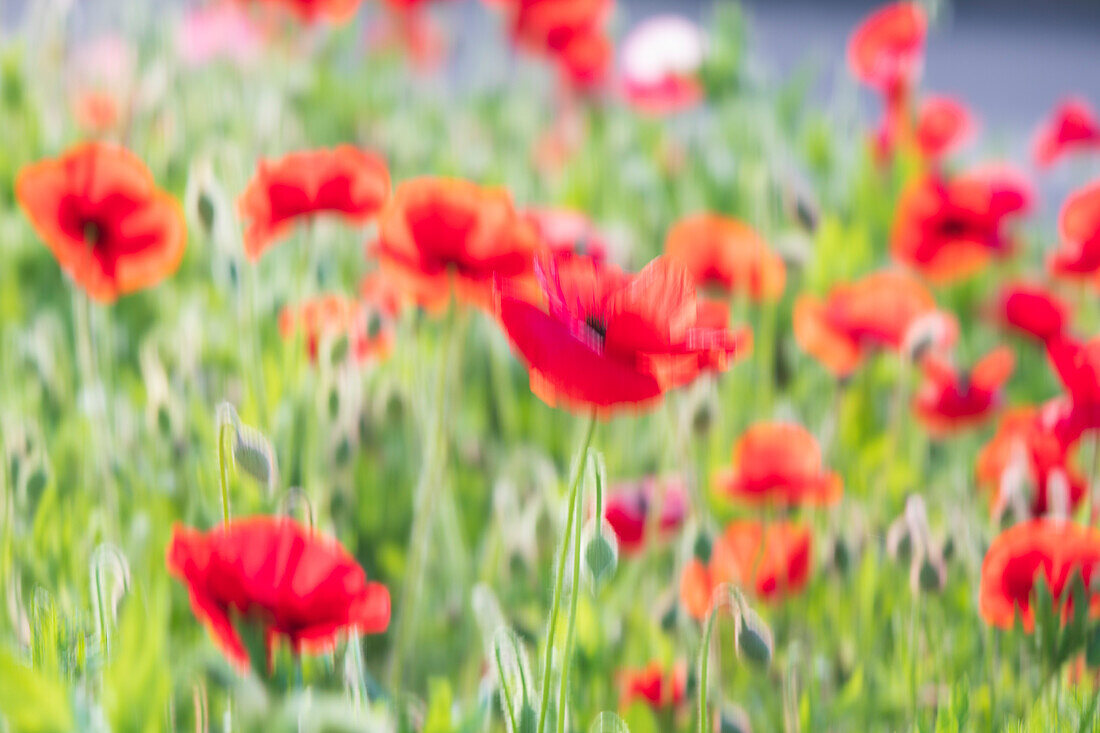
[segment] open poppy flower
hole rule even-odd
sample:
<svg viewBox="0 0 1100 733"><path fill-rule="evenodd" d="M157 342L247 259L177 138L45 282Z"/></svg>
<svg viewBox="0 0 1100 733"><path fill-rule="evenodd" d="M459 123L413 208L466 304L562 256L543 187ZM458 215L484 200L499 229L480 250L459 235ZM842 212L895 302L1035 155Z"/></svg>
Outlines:
<svg viewBox="0 0 1100 733"><path fill-rule="evenodd" d="M555 62L567 87L584 91L602 83L611 64L612 46L604 27L613 5L613 0L512 0L501 4L508 17L512 35L518 45L528 51L546 56Z"/></svg>
<svg viewBox="0 0 1100 733"><path fill-rule="evenodd" d="M948 96L928 96L921 103L918 109L915 136L918 148L925 159L938 160L952 152L964 143L973 135L975 124L967 107L960 101Z"/></svg>
<svg viewBox="0 0 1100 733"><path fill-rule="evenodd" d="M378 257L383 275L389 278L415 302L429 308L439 308L448 302L452 288L458 300L482 306L491 304L494 279L531 279L533 259L540 243L533 229L514 209L510 195L503 189L485 188L461 179L419 178L400 183L379 221L379 237L372 251Z"/></svg>
<svg viewBox="0 0 1100 733"><path fill-rule="evenodd" d="M701 29L687 19L671 15L660 15L642 22L632 30L622 44L620 77L624 97L631 106L643 113L660 115L677 112L694 106L702 100L703 89L698 77L705 55L705 40Z"/></svg>
<svg viewBox="0 0 1100 733"><path fill-rule="evenodd" d="M356 299L336 294L328 294L310 298L299 304L284 308L279 317L279 331L285 339L292 339L300 330L303 334L307 351L311 360L316 361L322 339L346 337L351 355L360 364L372 358L384 358L391 350L393 339L392 330L380 310L371 309L367 304Z"/></svg>
<svg viewBox="0 0 1100 733"><path fill-rule="evenodd" d="M872 13L858 26L849 39L847 50L848 65L852 74L860 81L892 98L905 93L917 79L920 73L927 30L927 17L922 7L917 2L897 2L882 7Z"/></svg>
<svg viewBox="0 0 1100 733"><path fill-rule="evenodd" d="M620 708L627 709L633 702L640 701L656 710L679 706L687 700L687 665L683 662L677 662L671 670L666 671L660 662L654 660L641 669L624 669L619 672Z"/></svg>
<svg viewBox="0 0 1100 733"><path fill-rule="evenodd" d="M598 262L602 262L607 254L607 245L603 236L583 213L568 209L541 207L533 207L523 210L522 215L533 227L547 249L556 256L565 256L573 254L589 257Z"/></svg>
<svg viewBox="0 0 1100 733"><path fill-rule="evenodd" d="M79 145L55 159L46 159L20 169L15 184L16 197L34 229L54 255L59 264L90 297L102 302L112 302L120 296L154 285L177 270L186 246L186 227L182 209L174 198L157 187L147 167L133 153L119 146L96 142Z"/></svg>
<svg viewBox="0 0 1100 733"><path fill-rule="evenodd" d="M976 463L976 475L979 486L988 490L995 514L1010 498L1001 495L1002 478L1015 460L1024 460L1032 488L1028 504L1032 517L1044 516L1052 507L1050 492L1053 478L1059 474L1065 478L1068 489L1068 509L1072 512L1086 494L1087 482L1070 464L1068 450L1056 433L1046 425L1039 410L1034 407L1018 407L1006 411L1001 417L996 434L980 451Z"/></svg>
<svg viewBox="0 0 1100 733"><path fill-rule="evenodd" d="M559 262L545 257L535 268L546 303L545 307L518 296L507 286L500 288L497 315L512 344L528 363L532 391L550 406L560 403L575 409L594 409L603 412L618 408L640 408L658 400L667 390L690 383L702 372L724 370L746 341L746 334L699 326L695 290L685 270L667 257L658 257L637 274L627 275L612 266L595 264L591 259L573 256Z"/></svg>
<svg viewBox="0 0 1100 733"><path fill-rule="evenodd" d="M716 486L730 497L752 504L768 504L782 506L797 506L805 504L832 504L839 500L843 489L842 481L839 475L824 468L820 448L815 438L802 426L792 423L769 422L752 425L740 438L734 447L732 468L721 471L716 480Z"/></svg>
<svg viewBox="0 0 1100 733"><path fill-rule="evenodd" d="M684 218L675 224L667 235L665 248L667 256L683 264L700 287L715 287L727 292L744 292L754 300L775 300L781 296L785 286L786 272L783 261L752 228L738 220L713 214L699 214Z"/></svg>
<svg viewBox="0 0 1100 733"><path fill-rule="evenodd" d="M1011 628L1019 616L1025 631L1030 632L1034 629L1034 613L1031 604L1037 578L1042 575L1055 601L1055 607L1064 615L1068 614L1068 586L1074 574L1081 574L1089 600L1089 617L1100 617L1100 595L1093 590L1091 584L1095 567L1100 561L1100 530L1061 520L1049 519L1036 519L1015 525L997 536L990 545L982 564L979 601L981 614L987 623L1002 628Z"/></svg>
<svg viewBox="0 0 1100 733"><path fill-rule="evenodd" d="M1100 121L1084 99L1071 98L1066 100L1056 107L1049 118L1040 125L1035 134L1032 146L1033 157L1040 167L1049 167L1065 156L1076 152L1088 150L1100 150Z"/></svg>
<svg viewBox="0 0 1100 733"><path fill-rule="evenodd" d="M591 29L572 36L557 53L556 59L560 76L567 87L579 91L589 91L601 86L607 77L612 61L613 49L611 40L600 30Z"/></svg>
<svg viewBox="0 0 1100 733"><path fill-rule="evenodd" d="M1100 270L1100 179L1086 185L1070 194L1059 213L1059 232L1064 245L1051 256L1050 267L1053 274L1066 277L1095 276Z"/></svg>
<svg viewBox="0 0 1100 733"><path fill-rule="evenodd" d="M989 417L1002 401L1004 385L1014 369L1014 355L1008 347L1001 347L984 356L969 372L961 371L939 354L930 354L922 360L924 379L913 400L914 411L919 421L934 435L943 435L979 424Z"/></svg>
<svg viewBox="0 0 1100 733"><path fill-rule="evenodd" d="M1006 229L1008 220L1030 208L1032 195L1026 181L1011 171L989 169L971 172L948 180L936 172L915 181L903 192L897 208L891 239L892 255L934 282L945 282L964 278L982 269L992 257L1004 257L1011 249L1011 239Z"/></svg>
<svg viewBox="0 0 1100 733"><path fill-rule="evenodd" d="M1084 432L1100 428L1100 337L1082 341L1070 335L1062 334L1047 341L1047 353L1049 361L1069 397L1068 403L1061 408L1056 418L1059 428L1058 433L1066 444L1075 442Z"/></svg>
<svg viewBox="0 0 1100 733"><path fill-rule="evenodd" d="M365 573L350 554L334 541L318 536L288 518L256 517L228 522L206 533L179 526L175 527L167 552L167 570L188 586L192 609L209 630L218 646L239 668L249 667L249 656L235 623L242 622L261 624L269 655L278 637L286 638L295 654L304 650L314 652L333 649L341 632L380 633L387 628L390 617L390 597L385 585L368 581Z"/></svg>
<svg viewBox="0 0 1100 733"><path fill-rule="evenodd" d="M794 310L794 337L799 346L839 378L845 378L853 372L871 350L882 348L901 350L925 324L938 327L928 329L935 346L947 346L954 340L958 330L952 316L938 311L932 295L918 280L904 272L885 270L867 276L853 284L836 286L824 302L807 295L797 299Z"/></svg>
<svg viewBox="0 0 1100 733"><path fill-rule="evenodd" d="M265 250L286 234L290 227L302 218L324 213L336 214L351 224L364 225L379 212L389 195L390 179L385 163L381 158L351 146L344 145L331 149L321 149L291 153L276 161L261 161L254 176L237 203L245 221L244 244L246 253L251 260L257 261Z"/></svg>
<svg viewBox="0 0 1100 733"><path fill-rule="evenodd" d="M244 2L275 9L281 9L289 12L303 22L311 23L321 21L326 21L332 23L343 23L350 20L357 12L362 0L240 0Z"/></svg>
<svg viewBox="0 0 1100 733"><path fill-rule="evenodd" d="M634 554L645 547L647 538L645 534L654 502L659 494L657 482L664 481L662 504L656 509L660 512L656 526L660 536L667 536L683 525L687 504L685 488L681 480L648 477L641 480L613 488L605 499L604 518L615 533L620 550L625 554Z"/></svg>
<svg viewBox="0 0 1100 733"><path fill-rule="evenodd" d="M1069 308L1063 301L1042 286L1023 282L1006 284L996 296L991 309L993 318L1004 327L1044 342L1063 333L1069 322Z"/></svg>

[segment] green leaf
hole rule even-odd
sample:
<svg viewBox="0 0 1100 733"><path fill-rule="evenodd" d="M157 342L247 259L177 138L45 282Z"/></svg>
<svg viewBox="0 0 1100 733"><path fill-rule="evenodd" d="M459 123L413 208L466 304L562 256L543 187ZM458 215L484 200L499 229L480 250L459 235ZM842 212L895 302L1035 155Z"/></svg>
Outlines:
<svg viewBox="0 0 1100 733"><path fill-rule="evenodd" d="M0 719L4 720L12 731L24 731L28 733L46 733L70 731L74 729L72 713L66 688L61 681L47 677L38 671L28 667L4 650L0 650Z"/></svg>

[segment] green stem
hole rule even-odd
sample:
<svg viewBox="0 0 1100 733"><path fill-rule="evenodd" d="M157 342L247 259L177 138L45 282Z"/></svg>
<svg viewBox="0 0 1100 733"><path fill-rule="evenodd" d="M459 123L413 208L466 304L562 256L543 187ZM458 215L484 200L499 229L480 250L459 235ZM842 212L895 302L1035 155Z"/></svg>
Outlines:
<svg viewBox="0 0 1100 733"><path fill-rule="evenodd" d="M575 627L579 596L581 526L583 521L581 506L583 502L584 491L582 487L577 493L576 506L576 516L574 522L572 552L573 557L572 574L572 584L569 615L567 621L566 636L560 681L558 704L557 733L564 733L566 714L566 697L568 686L568 679L575 638ZM602 521L599 514L596 514L596 523ZM582 461L586 459L583 455Z"/></svg>
<svg viewBox="0 0 1100 733"><path fill-rule="evenodd" d="M495 658L498 676L510 724L510 731L514 732L518 731L518 726L511 692L505 672L499 646L495 647Z"/></svg>
<svg viewBox="0 0 1100 733"><path fill-rule="evenodd" d="M713 630L719 607L712 604L712 608L708 614L700 649L699 701L698 710L698 733L705 733L707 717L707 696L708 692L710 647Z"/></svg>
<svg viewBox="0 0 1100 733"><path fill-rule="evenodd" d="M537 733L544 733L549 704L554 642L557 626L560 602L564 583L564 575L568 548L569 530L573 524L578 491L585 466L596 423L595 412L590 417L579 458L575 467L569 492L565 542L559 555L555 586L547 633L547 637ZM573 582L575 598L578 578L575 572Z"/></svg>
<svg viewBox="0 0 1100 733"><path fill-rule="evenodd" d="M228 457L226 449L226 440L230 434L229 430L234 427L231 421L223 420L219 426L217 441L217 448L219 467L219 480L221 496L223 523L228 524L230 518L229 501L229 470Z"/></svg>

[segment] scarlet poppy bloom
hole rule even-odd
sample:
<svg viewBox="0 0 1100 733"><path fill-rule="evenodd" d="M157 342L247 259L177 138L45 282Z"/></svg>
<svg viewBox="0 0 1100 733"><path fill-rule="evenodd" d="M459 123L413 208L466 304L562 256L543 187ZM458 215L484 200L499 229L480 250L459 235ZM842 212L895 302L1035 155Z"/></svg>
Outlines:
<svg viewBox="0 0 1100 733"><path fill-rule="evenodd" d="M974 274L985 266L991 257L1004 257L1011 249L1011 238L1006 230L1008 221L1030 208L1032 196L1027 183L1016 174L1002 170L982 170L960 175L950 180L937 173L916 180L903 192L896 212L891 241L892 255L934 282L952 281Z"/></svg>
<svg viewBox="0 0 1100 733"><path fill-rule="evenodd" d="M381 158L351 146L344 145L333 148L291 153L276 161L261 161L254 176L238 201L241 216L246 220L244 240L246 254L254 262L300 219L323 213L337 214L351 224L363 225L377 214L390 194L390 178L385 163Z"/></svg>
<svg viewBox="0 0 1100 733"><path fill-rule="evenodd" d="M693 107L703 99L703 88L697 77L704 59L705 43L702 31L693 23L679 16L663 15L648 19L633 29L622 44L621 61L621 82L623 94L630 105L644 114L669 114Z"/></svg>
<svg viewBox="0 0 1100 733"><path fill-rule="evenodd" d="M167 551L168 571L188 586L193 613L205 624L219 647L239 668L249 667L248 653L235 625L238 619L262 625L269 653L278 637L286 638L294 652L331 650L341 632L380 633L387 628L390 617L390 597L385 585L368 581L365 573L350 554L334 541L320 537L288 518L256 517L229 522L205 533L177 525Z"/></svg>
<svg viewBox="0 0 1100 733"><path fill-rule="evenodd" d="M303 334L307 351L311 360L317 360L319 347L323 339L347 337L351 355L360 363L372 358L384 358L392 347L393 337L392 330L381 310L371 308L365 303L343 295L329 294L310 298L296 305L283 308L279 318L279 331L285 339L292 339L300 330Z"/></svg>
<svg viewBox="0 0 1100 733"><path fill-rule="evenodd" d="M37 234L54 254L60 266L93 298L102 302L154 285L176 271L186 246L186 227L182 210L175 199L157 187L149 170L133 153L119 146L96 142L79 145L58 158L39 161L20 170L15 183L16 197Z"/></svg>
<svg viewBox="0 0 1100 733"><path fill-rule="evenodd" d="M667 258L657 258L636 275L627 275L612 266L598 265L590 259L574 256L559 262L546 258L535 269L547 304L544 308L501 288L498 301L498 316L511 342L528 364L532 391L547 404L605 411L626 407L639 408L655 401L667 390L690 383L703 371L724 370L745 339L744 334L700 326L695 291L685 270Z"/></svg>
<svg viewBox="0 0 1100 733"><path fill-rule="evenodd" d="M993 511L997 512L1009 499L1001 494L1002 477L1016 459L1026 461L1026 469L1032 485L1032 492L1028 502L1031 516L1044 516L1051 508L1050 493L1053 477L1059 474L1065 478L1068 489L1068 510L1073 511L1085 495L1087 488L1086 480L1070 464L1068 450L1053 430L1045 425L1039 410L1034 407L1018 407L1007 411L1002 415L996 434L980 451L976 464L976 475L979 486L989 491Z"/></svg>
<svg viewBox="0 0 1100 733"><path fill-rule="evenodd" d="M991 308L994 319L1005 327L1044 342L1062 333L1069 322L1069 308L1063 301L1040 285L1020 282L1008 284L1001 289Z"/></svg>
<svg viewBox="0 0 1100 733"><path fill-rule="evenodd" d="M905 94L920 74L927 29L927 18L922 7L917 2L895 2L873 12L858 26L849 39L847 50L848 64L852 74L860 81L890 97Z"/></svg>
<svg viewBox="0 0 1100 733"><path fill-rule="evenodd" d="M1084 342L1068 335L1062 335L1047 341L1048 356L1056 373L1076 406L1100 407L1100 337Z"/></svg>
<svg viewBox="0 0 1100 733"><path fill-rule="evenodd" d="M1065 156L1075 152L1090 150L1100 150L1100 122L1087 102L1082 99L1073 98L1063 101L1040 126L1036 131L1032 146L1033 156L1037 164L1042 167L1049 167Z"/></svg>
<svg viewBox="0 0 1100 733"><path fill-rule="evenodd" d="M812 536L809 527L787 522L768 524L752 521L734 521L729 524L723 534L714 541L708 565L694 557L685 567L680 581L680 600L688 614L697 619L706 618L714 591L724 583L731 583L772 602L801 590L808 581L812 556Z"/></svg>
<svg viewBox="0 0 1100 733"><path fill-rule="evenodd" d="M604 518L615 533L620 550L627 555L636 553L645 547L647 539L645 533L659 492L657 482L664 482L662 503L656 510L660 512L656 526L660 535L667 536L682 526L686 515L686 492L682 482L677 479L662 479L650 477L639 481L618 486L610 492L605 501Z"/></svg>
<svg viewBox="0 0 1100 733"><path fill-rule="evenodd" d="M641 701L656 710L678 706L686 702L687 676L687 665L683 662L677 662L671 670L666 671L660 662L654 660L641 669L622 669L619 674L620 698L620 707L625 709L634 702Z"/></svg>
<svg viewBox="0 0 1100 733"><path fill-rule="evenodd" d="M504 189L484 188L463 179L419 178L399 184L379 221L379 238L372 251L378 256L383 275L388 277L415 302L432 309L447 304L452 287L459 300L483 306L491 303L494 278L530 280L533 259L540 243L532 228L515 211L509 194Z"/></svg>
<svg viewBox="0 0 1100 733"><path fill-rule="evenodd" d="M721 471L716 480L716 486L730 496L748 503L793 506L805 504L832 504L839 500L843 489L842 480L838 474L827 471L823 465L820 448L815 438L802 426L791 423L768 423L753 424L740 438L734 447L732 468Z"/></svg>
<svg viewBox="0 0 1100 733"><path fill-rule="evenodd" d="M1073 192L1064 203L1059 216L1059 232L1064 245L1051 257L1050 268L1053 274L1068 277L1093 276L1100 272L1100 180L1096 180Z"/></svg>
<svg viewBox="0 0 1100 733"><path fill-rule="evenodd" d="M931 434L942 435L980 424L1000 405L1003 397L1003 388L1014 368L1013 352L1006 347L1001 347L984 356L969 372L961 371L939 354L927 355L922 362L924 381L914 397L913 405L917 417Z"/></svg>
<svg viewBox="0 0 1100 733"><path fill-rule="evenodd" d="M579 212L567 209L534 207L525 209L522 213L523 218L531 224L547 249L556 256L575 254L589 257L598 262L602 262L607 255L607 245L603 236L586 216Z"/></svg>
<svg viewBox="0 0 1100 733"><path fill-rule="evenodd" d="M783 261L752 228L738 220L713 214L696 214L682 219L674 225L667 235L665 248L667 256L683 264L700 287L716 287L727 292L743 292L755 300L775 300L781 296L785 286L786 272Z"/></svg>
<svg viewBox="0 0 1100 733"><path fill-rule="evenodd" d="M320 21L326 21L332 23L343 23L351 19L357 12L362 0L241 0L247 2L273 8L280 8L290 12L300 20L309 23Z"/></svg>
<svg viewBox="0 0 1100 733"><path fill-rule="evenodd" d="M836 287L824 302L810 296L801 296L796 302L794 310L794 335L799 346L839 378L847 377L856 369L869 351L878 348L900 350L913 333L930 318L942 323L942 328L934 329L936 345L945 346L954 340L957 328L949 315L940 313L931 294L919 281L904 272L885 270L870 275L854 283Z"/></svg>
<svg viewBox="0 0 1100 733"><path fill-rule="evenodd" d="M556 58L560 74L567 87L580 91L591 90L602 85L606 78L612 61L613 52L611 40L600 30L591 29L573 35L557 53Z"/></svg>
<svg viewBox="0 0 1100 733"><path fill-rule="evenodd" d="M915 134L917 145L923 156L930 160L939 160L966 142L973 134L975 125L969 111L963 103L951 97L945 96L928 96L922 102L918 110Z"/></svg>
<svg viewBox="0 0 1100 733"><path fill-rule="evenodd" d="M1034 627L1034 613L1031 604L1038 575L1042 575L1055 601L1055 608L1064 615L1069 613L1068 585L1074 574L1082 576L1089 599L1089 617L1100 617L1100 595L1093 591L1091 584L1095 566L1100 560L1100 531L1065 521L1050 519L1038 519L1013 526L996 537L990 546L983 561L980 588L980 612L988 624L1003 628L1012 628L1018 615L1025 630L1031 632Z"/></svg>
<svg viewBox="0 0 1100 733"><path fill-rule="evenodd" d="M608 18L613 5L613 0L513 0L507 9L511 11L511 24L514 37L521 45L537 52L559 51L565 48L574 37L601 28Z"/></svg>

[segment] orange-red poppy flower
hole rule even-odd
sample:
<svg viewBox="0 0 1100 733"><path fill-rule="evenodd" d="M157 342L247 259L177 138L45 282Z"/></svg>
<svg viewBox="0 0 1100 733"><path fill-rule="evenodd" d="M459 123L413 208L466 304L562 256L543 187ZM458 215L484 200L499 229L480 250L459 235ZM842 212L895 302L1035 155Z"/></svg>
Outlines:
<svg viewBox="0 0 1100 733"><path fill-rule="evenodd" d="M1040 126L1035 133L1032 146L1033 156L1038 166L1045 167L1052 165L1065 156L1077 152L1089 150L1100 151L1100 122L1087 102L1082 99L1072 98L1062 102Z"/></svg>
<svg viewBox="0 0 1100 733"><path fill-rule="evenodd" d="M332 23L343 23L350 20L357 12L362 0L239 0L242 2L287 11L302 21L310 23L321 21L326 21Z"/></svg>
<svg viewBox="0 0 1100 733"><path fill-rule="evenodd" d="M860 81L890 97L905 93L920 75L927 28L927 17L922 7L917 2L896 2L874 11L859 25L850 37L847 48L848 64L852 74Z"/></svg>
<svg viewBox="0 0 1100 733"><path fill-rule="evenodd" d="M1069 452L1054 430L1045 425L1042 414L1034 407L1026 406L1009 409L1002 414L996 434L979 452L976 463L976 475L979 486L989 492L993 512L997 513L1011 498L1002 495L1002 478L1016 460L1026 461L1026 469L1032 485L1032 492L1028 504L1032 516L1044 516L1052 506L1050 494L1054 477L1059 474L1066 479L1068 508L1072 512L1085 495L1088 482L1070 465Z"/></svg>
<svg viewBox="0 0 1100 733"><path fill-rule="evenodd" d="M461 179L419 178L400 183L380 218L378 240L372 249L379 259L382 273L415 302L429 308L437 308L446 304L453 290L459 300L481 306L491 304L494 279L531 279L534 258L540 243L533 229L515 210L510 196L505 189L482 187Z"/></svg>
<svg viewBox="0 0 1100 733"><path fill-rule="evenodd" d="M511 25L513 36L519 44L536 52L559 51L566 47L573 37L603 27L613 7L613 0L513 0L506 9L511 13Z"/></svg>
<svg viewBox="0 0 1100 733"><path fill-rule="evenodd" d="M503 287L498 296L498 316L510 340L528 364L532 391L548 404L603 411L621 408L640 408L658 400L665 391L692 382L701 372L724 370L745 341L744 334L699 325L697 301L689 275L676 263L664 257L655 259L639 273L628 276L612 266L599 265L588 258L574 256L560 261L544 258L536 269L546 305L535 304Z"/></svg>
<svg viewBox="0 0 1100 733"><path fill-rule="evenodd" d="M368 581L365 573L352 556L336 542L315 534L288 518L258 517L232 521L205 533L177 525L167 551L167 570L188 586L192 609L228 658L241 668L249 667L249 657L236 625L241 622L261 624L269 653L279 636L286 639L295 653L331 650L342 632L381 633L387 628L390 617L390 597L385 585Z"/></svg>
<svg viewBox="0 0 1100 733"><path fill-rule="evenodd" d="M971 172L948 179L936 172L915 181L903 192L897 208L891 240L892 253L895 259L912 267L932 281L945 282L969 276L983 268L992 257L1004 257L1013 247L1006 225L1012 217L1026 211L1031 205L1032 194L1025 180L1011 171L990 169Z"/></svg>
<svg viewBox="0 0 1100 733"><path fill-rule="evenodd" d="M1055 601L1055 608L1065 616L1069 611L1068 585L1073 575L1080 574L1089 598L1089 617L1100 617L1100 595L1093 590L1091 584L1095 568L1100 561L1100 530L1061 520L1049 519L1036 519L1013 526L996 537L990 546L983 561L980 586L980 612L988 624L1010 629L1019 617L1026 632L1034 629L1034 613L1031 604L1038 576L1042 575Z"/></svg>
<svg viewBox="0 0 1100 733"><path fill-rule="evenodd" d="M620 707L625 709L635 702L640 701L657 710L679 706L687 700L687 665L683 662L677 662L671 670L666 671L663 665L657 661L653 661L641 669L624 669L619 672Z"/></svg>
<svg viewBox="0 0 1100 733"><path fill-rule="evenodd" d="M999 347L979 360L969 372L961 371L939 354L934 353L925 357L922 362L924 380L912 401L916 416L929 432L935 435L943 435L983 423L1000 405L1003 398L1003 389L1014 368L1014 355L1008 347Z"/></svg>
<svg viewBox="0 0 1100 733"><path fill-rule="evenodd" d="M671 534L682 525L686 516L686 490L681 480L648 477L642 480L617 486L609 492L604 505L604 517L614 532L620 549L626 555L635 554L646 546L647 539L646 534L654 502L661 496L661 505L655 509L661 513L656 519L656 528L662 537ZM663 482L664 486L659 489L658 482Z"/></svg>
<svg viewBox="0 0 1100 733"><path fill-rule="evenodd" d="M72 111L74 119L79 127L85 132L93 136L100 136L109 132L117 126L122 115L119 102L113 94L100 90L86 90L74 96L72 103Z"/></svg>
<svg viewBox="0 0 1100 733"><path fill-rule="evenodd" d="M573 34L555 56L561 78L567 87L580 91L592 90L602 85L608 74L612 61L613 53L612 42L602 30L590 29L584 32Z"/></svg>
<svg viewBox="0 0 1100 733"><path fill-rule="evenodd" d="M1100 407L1100 336L1085 342L1072 336L1064 334L1048 340L1047 349L1049 359L1064 387L1075 404L1081 406Z"/></svg>
<svg viewBox="0 0 1100 733"><path fill-rule="evenodd" d="M97 142L79 145L55 159L45 159L21 169L15 183L16 197L37 234L51 250L62 268L94 299L109 303L119 296L154 285L176 271L186 247L186 227L181 207L175 199L157 187L150 172L138 157L122 147Z"/></svg>
<svg viewBox="0 0 1100 733"><path fill-rule="evenodd" d="M353 224L365 224L377 214L387 199L390 189L390 177L384 161L375 155L344 144L332 149L321 149L291 153L276 161L261 161L254 176L237 203L245 222L244 243L246 254L254 262L300 219L324 213L334 214Z"/></svg>
<svg viewBox="0 0 1100 733"><path fill-rule="evenodd" d="M922 101L918 109L915 135L918 148L925 159L938 160L952 152L964 143L973 135L975 124L967 107L959 100L946 96L929 96Z"/></svg>
<svg viewBox="0 0 1100 733"><path fill-rule="evenodd" d="M523 210L522 215L534 228L546 248L555 255L560 256L575 254L589 257L599 262L603 261L607 254L607 245L603 236L583 213L568 209L541 207L533 207Z"/></svg>
<svg viewBox="0 0 1100 733"><path fill-rule="evenodd" d="M1063 244L1052 256L1049 264L1052 274L1067 277L1093 276L1100 272L1100 180L1096 180L1072 192L1063 205L1059 215L1059 231Z"/></svg>
<svg viewBox="0 0 1100 733"><path fill-rule="evenodd" d="M1070 313L1069 307L1059 298L1041 285L1024 282L1015 282L1003 286L994 300L990 310L994 319L1004 327L1044 342L1062 333L1069 323Z"/></svg>
<svg viewBox="0 0 1100 733"><path fill-rule="evenodd" d="M381 272L377 270L361 278L359 289L359 294L361 299L372 308L376 309L384 315L390 318L396 318L407 303L403 292L389 279L383 276Z"/></svg>
<svg viewBox="0 0 1100 733"><path fill-rule="evenodd" d="M728 292L743 292L755 300L774 300L781 296L785 285L786 273L783 261L751 227L733 218L704 213L683 218L672 227L666 238L666 254L684 265L700 287L716 287Z"/></svg>
<svg viewBox="0 0 1100 733"><path fill-rule="evenodd" d="M721 471L716 479L716 486L732 498L749 503L794 506L809 504L832 504L839 500L843 490L842 480L838 474L825 470L820 448L815 438L802 426L792 423L769 422L752 425L740 438L734 447L732 468Z"/></svg>
<svg viewBox="0 0 1100 733"><path fill-rule="evenodd" d="M839 378L847 377L856 369L869 351L878 348L900 350L918 327L931 319L940 325L935 345L944 346L953 341L957 330L952 317L937 310L933 297L924 285L907 273L886 269L870 275L854 283L836 287L824 302L810 296L801 296L796 302L794 310L794 335L799 346Z"/></svg>
<svg viewBox="0 0 1100 733"><path fill-rule="evenodd" d="M384 358L392 348L393 334L385 314L354 298L337 294L327 294L310 298L298 304L284 308L279 317L279 331L284 338L291 339L301 332L304 338L307 351L311 360L316 360L321 342L325 339L347 338L350 355L358 362Z"/></svg>

